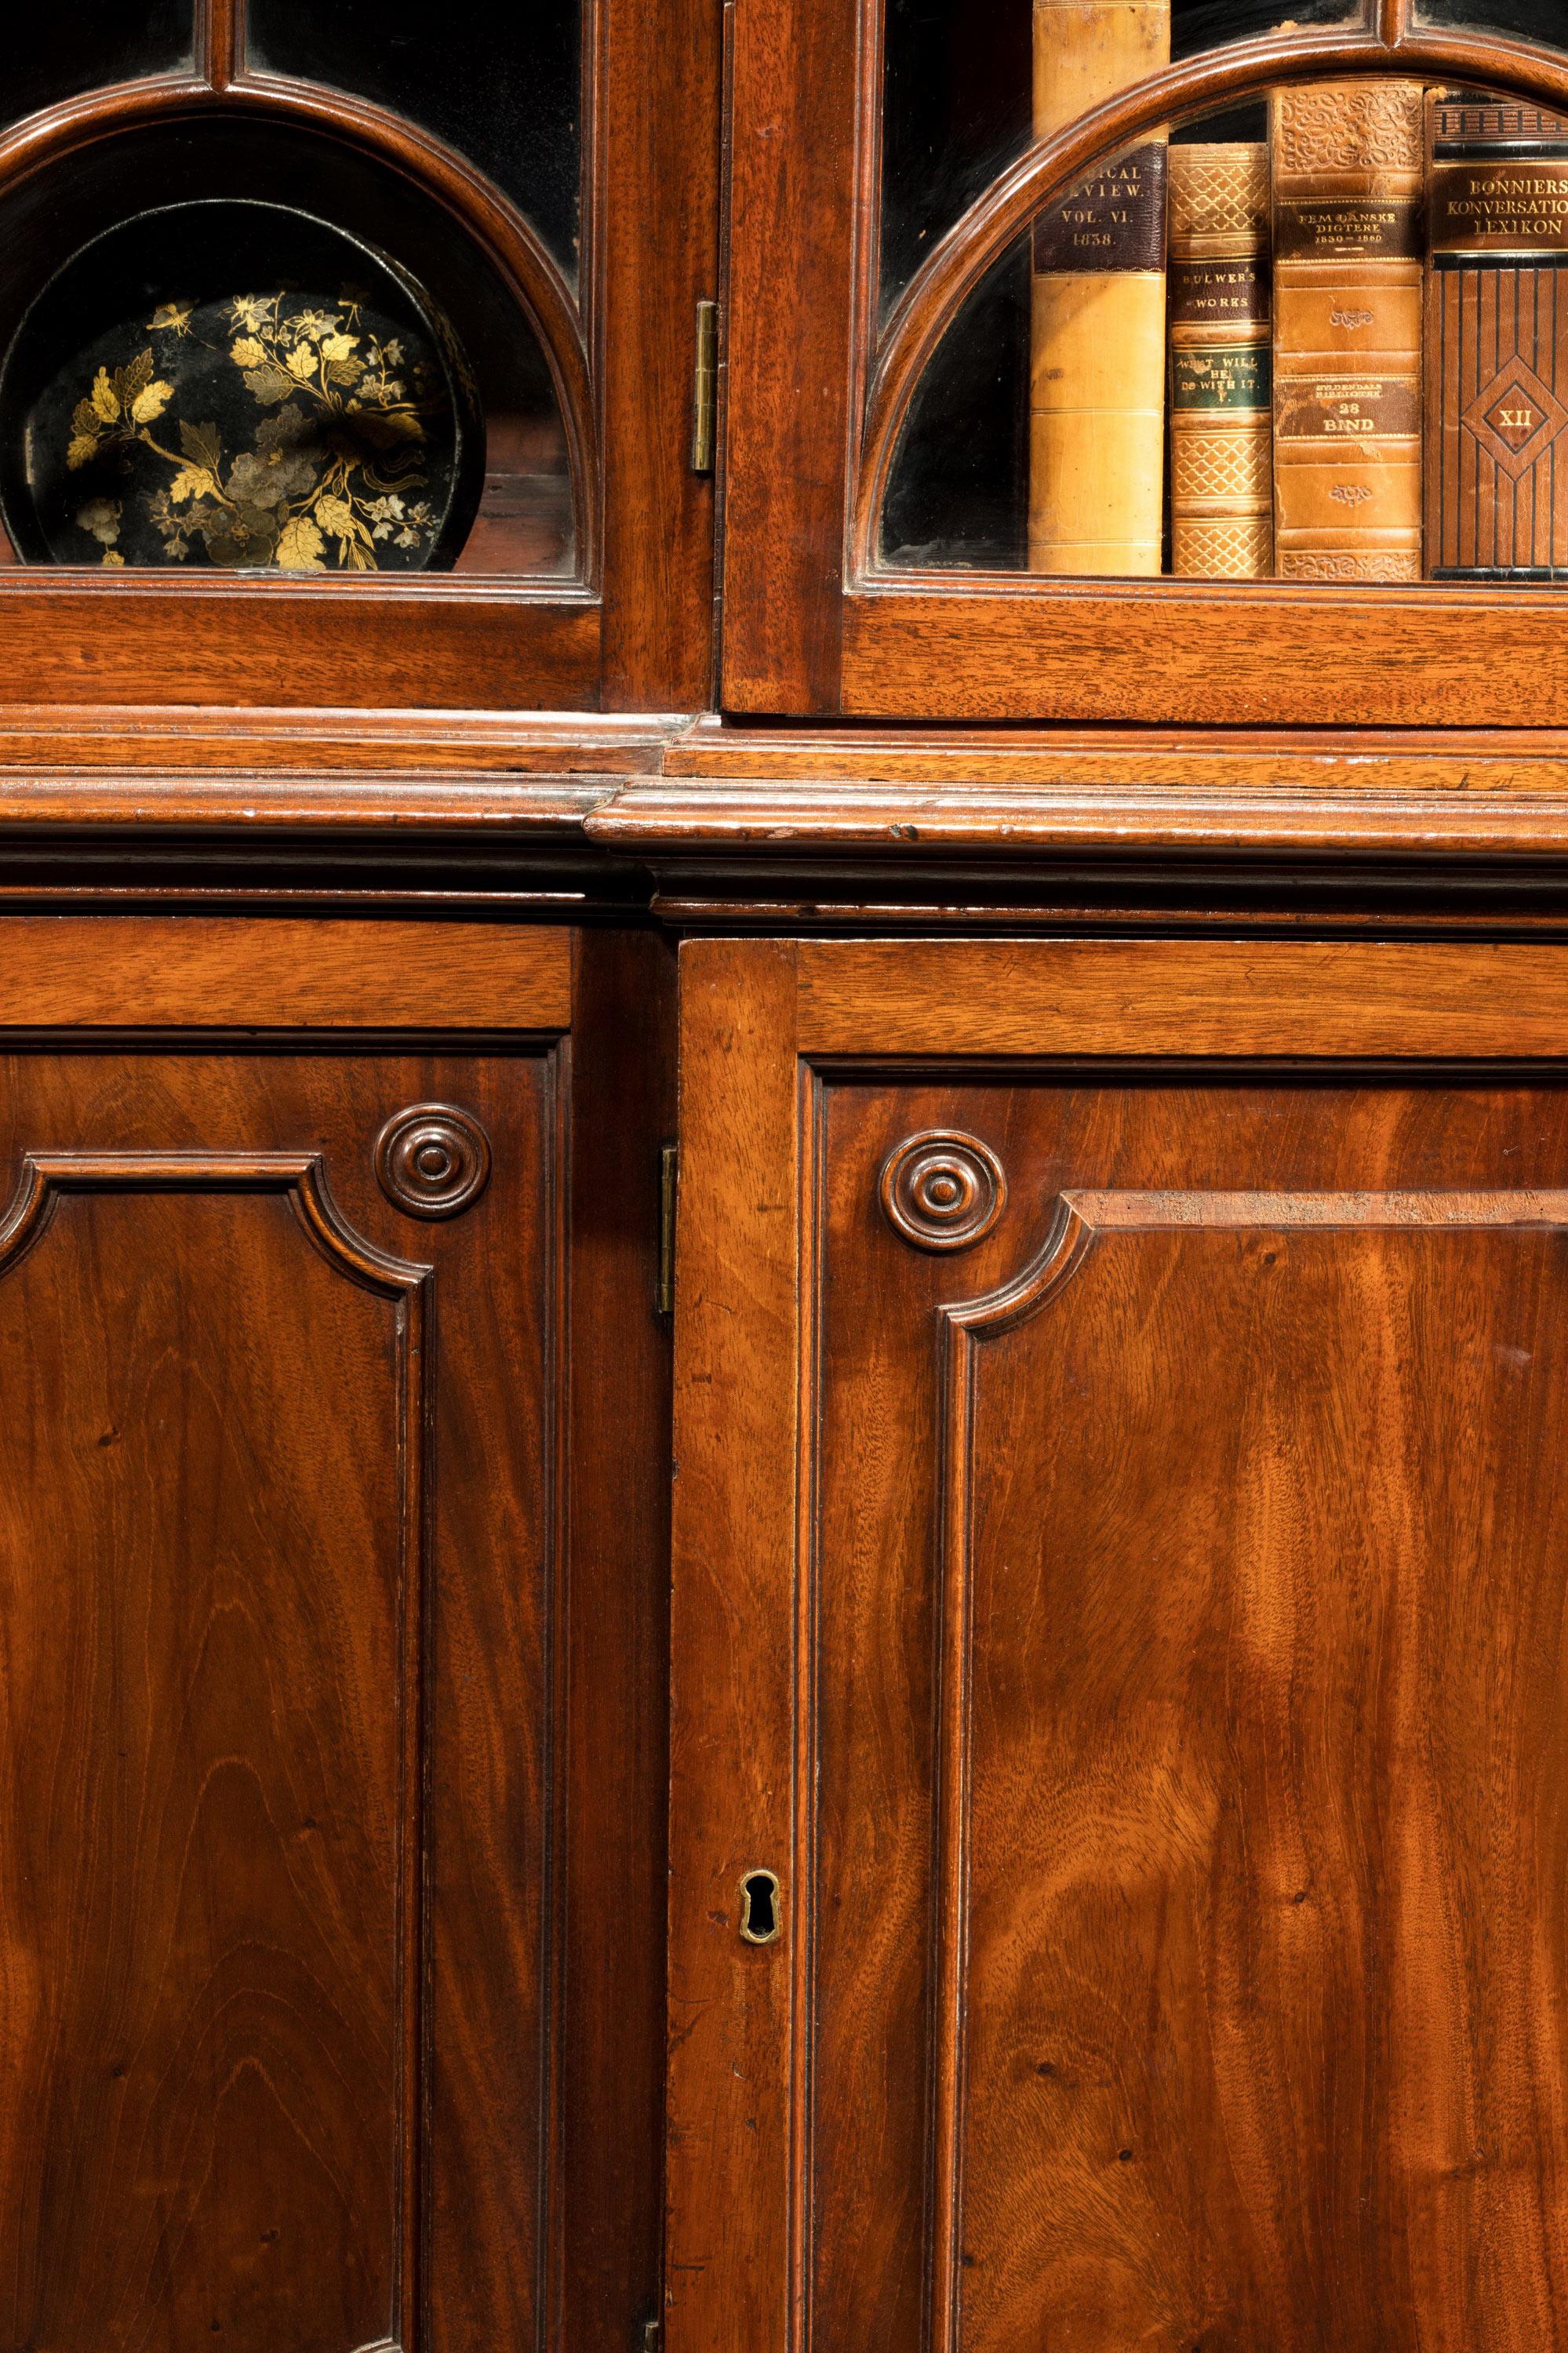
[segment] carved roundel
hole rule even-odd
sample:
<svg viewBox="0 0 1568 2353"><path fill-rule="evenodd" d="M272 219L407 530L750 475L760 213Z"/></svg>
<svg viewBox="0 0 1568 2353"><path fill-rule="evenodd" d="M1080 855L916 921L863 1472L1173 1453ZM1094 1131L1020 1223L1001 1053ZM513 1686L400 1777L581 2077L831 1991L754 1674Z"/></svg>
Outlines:
<svg viewBox="0 0 1568 2353"><path fill-rule="evenodd" d="M446 1104L423 1104L406 1109L388 1121L376 1142L376 1164L378 1179L388 1198L408 1215L436 1220L455 1216L471 1205L483 1192L491 1174L491 1150L484 1131L470 1114Z"/></svg>
<svg viewBox="0 0 1568 2353"><path fill-rule="evenodd" d="M910 1136L889 1155L881 1173L880 1196L884 1211L895 1230L915 1246L928 1250L959 1250L972 1247L993 1229L1006 1203L1006 1183L1001 1165L991 1148L976 1137L959 1133L937 1131Z"/></svg>

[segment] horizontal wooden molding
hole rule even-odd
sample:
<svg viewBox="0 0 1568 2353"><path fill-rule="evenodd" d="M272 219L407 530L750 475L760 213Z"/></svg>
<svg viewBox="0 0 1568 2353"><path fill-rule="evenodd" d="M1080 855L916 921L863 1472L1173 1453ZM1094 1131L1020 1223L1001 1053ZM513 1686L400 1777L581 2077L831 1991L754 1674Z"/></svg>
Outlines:
<svg viewBox="0 0 1568 2353"><path fill-rule="evenodd" d="M1561 774L1534 793L1509 789L1374 793L1147 789L844 784L816 789L781 783L695 788L654 784L620 788L585 812L582 828L589 839L624 852L652 857L705 850L777 860L805 852L853 849L929 860L956 853L1003 860L1083 853L1221 857L1234 855L1355 856L1401 861L1464 857L1539 859L1568 857L1568 777Z"/></svg>
<svg viewBox="0 0 1568 2353"><path fill-rule="evenodd" d="M1538 727L1568 723L1568 604L1551 589L1439 586L1305 589L1289 583L1194 583L1172 579L1043 583L1022 573L930 580L847 596L843 612L842 707L846 714L876 718L916 709L937 721L1026 720L1110 723L1340 726L1348 712L1372 727L1516 726L1526 712ZM1050 593L1050 628L1043 627L1040 596Z"/></svg>
<svg viewBox="0 0 1568 2353"><path fill-rule="evenodd" d="M87 838L119 828L221 836L233 845L260 835L511 836L620 866L778 873L828 859L913 877L958 863L989 870L1012 891L1031 862L1309 870L1482 868L1568 871L1568 727L1524 730L886 727L882 729L738 727L675 715L319 708L33 704L0 706L0 825L15 845L50 831Z"/></svg>
<svg viewBox="0 0 1568 2353"><path fill-rule="evenodd" d="M615 714L494 710L313 708L0 703L0 776L19 771L60 776L108 771L313 776L334 771L439 776L538 774L546 776L658 774L664 747L691 724L681 714Z"/></svg>
<svg viewBox="0 0 1568 2353"><path fill-rule="evenodd" d="M461 580L305 579L293 575L248 581L241 592L225 579L77 572L39 566L0 574L0 675L26 703L131 703L320 707L362 691L365 705L593 709L600 692L601 614L586 591L542 594L503 583Z"/></svg>
<svg viewBox="0 0 1568 2353"><path fill-rule="evenodd" d="M1568 785L1568 728L1416 728L1055 725L1015 726L893 724L736 725L707 715L670 730L657 770L662 780L765 786L897 785L1192 787L1195 789L1398 791L1557 788Z"/></svg>
<svg viewBox="0 0 1568 2353"><path fill-rule="evenodd" d="M312 710L0 705L0 828L209 828L241 836L247 829L448 828L454 826L581 837L582 819L627 776L657 775L664 745L689 723L677 716L460 711L361 712L341 707Z"/></svg>

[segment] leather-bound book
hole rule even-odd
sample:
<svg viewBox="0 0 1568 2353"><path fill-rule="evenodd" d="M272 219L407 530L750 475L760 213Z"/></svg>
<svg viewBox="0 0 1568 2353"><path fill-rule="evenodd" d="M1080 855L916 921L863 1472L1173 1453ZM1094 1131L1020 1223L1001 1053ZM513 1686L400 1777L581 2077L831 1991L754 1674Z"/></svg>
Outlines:
<svg viewBox="0 0 1568 2353"><path fill-rule="evenodd" d="M1414 581L1421 576L1421 327L1425 230L1423 90L1418 84L1370 79L1277 91L1270 106L1274 216L1274 354L1276 571L1284 579L1334 581Z"/></svg>
<svg viewBox="0 0 1568 2353"><path fill-rule="evenodd" d="M1170 324L1170 429L1171 571L1189 577L1260 577L1273 575L1268 149L1263 142L1173 143L1169 152L1168 305Z"/></svg>
<svg viewBox="0 0 1568 2353"><path fill-rule="evenodd" d="M1427 566L1430 576L1527 580L1568 577L1568 119L1530 104L1435 91L1428 99L1430 263L1426 315Z"/></svg>
<svg viewBox="0 0 1568 2353"><path fill-rule="evenodd" d="M1162 554L1165 330L1165 146L1160 139L1117 158L1051 206L1035 226L1033 256L1029 551L1032 568L1054 574L1157 575ZM1034 126L1042 139L1169 60L1170 0L1034 0Z"/></svg>

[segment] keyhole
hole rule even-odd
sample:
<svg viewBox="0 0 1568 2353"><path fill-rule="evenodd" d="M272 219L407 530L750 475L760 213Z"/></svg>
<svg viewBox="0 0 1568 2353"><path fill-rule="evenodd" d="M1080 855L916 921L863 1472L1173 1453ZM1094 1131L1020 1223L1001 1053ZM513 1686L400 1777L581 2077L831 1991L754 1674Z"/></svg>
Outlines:
<svg viewBox="0 0 1568 2353"><path fill-rule="evenodd" d="M776 1874L768 1869L749 1873L741 1883L740 1936L748 1943L760 1946L771 1943L780 1933L779 1902L780 1883Z"/></svg>

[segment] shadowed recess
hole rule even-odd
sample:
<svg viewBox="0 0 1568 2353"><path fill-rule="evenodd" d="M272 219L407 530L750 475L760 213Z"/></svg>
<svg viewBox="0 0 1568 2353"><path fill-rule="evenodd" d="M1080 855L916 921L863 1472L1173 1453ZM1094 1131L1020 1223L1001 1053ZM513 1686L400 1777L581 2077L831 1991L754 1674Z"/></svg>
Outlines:
<svg viewBox="0 0 1568 2353"><path fill-rule="evenodd" d="M98 87L191 67L194 53L193 12L188 0L150 0L150 5L129 9L117 0L80 0L70 10L11 11L6 16L5 73L0 82L0 124L10 125L42 109Z"/></svg>

